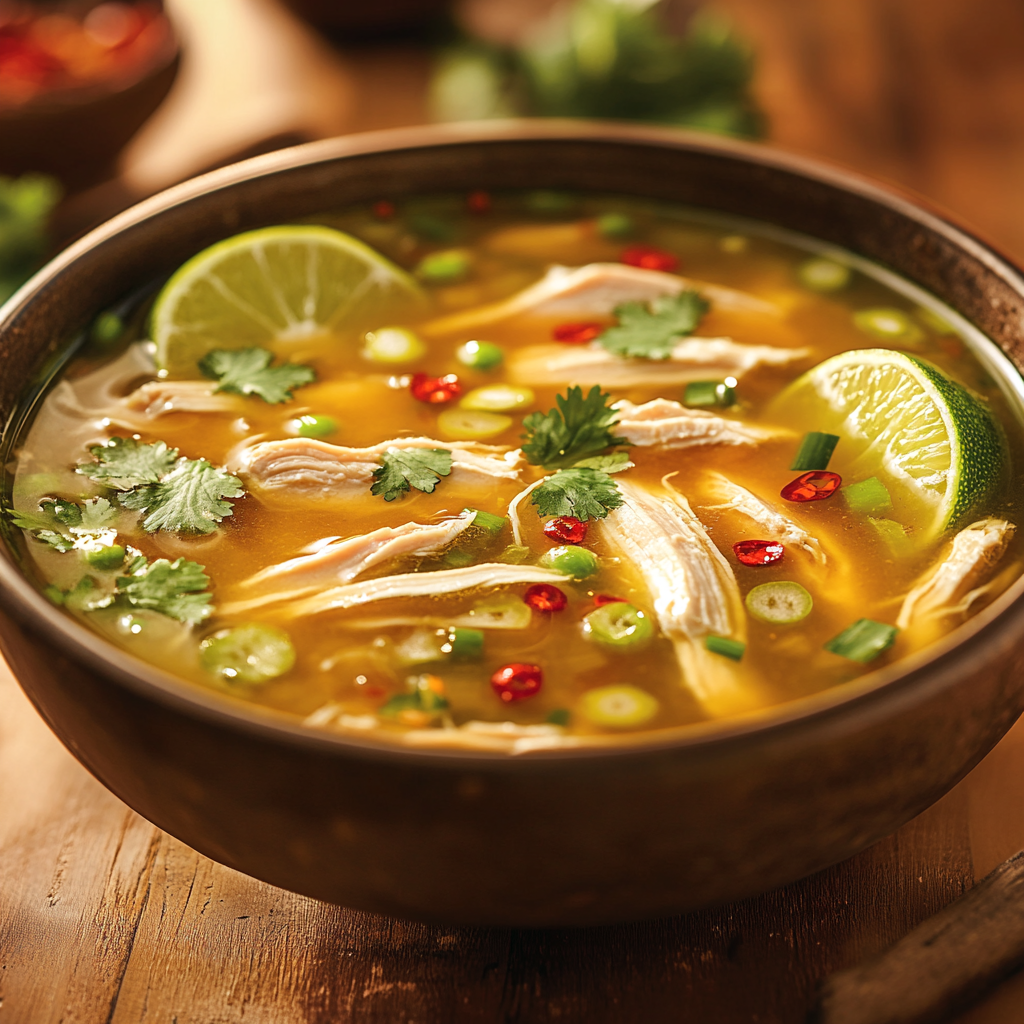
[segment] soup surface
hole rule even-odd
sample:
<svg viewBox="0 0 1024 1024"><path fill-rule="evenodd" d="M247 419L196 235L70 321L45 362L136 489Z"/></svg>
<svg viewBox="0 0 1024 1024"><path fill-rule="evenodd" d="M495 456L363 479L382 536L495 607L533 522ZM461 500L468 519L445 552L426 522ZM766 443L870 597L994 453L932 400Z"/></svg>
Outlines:
<svg viewBox="0 0 1024 1024"><path fill-rule="evenodd" d="M1020 574L1021 552L1014 528L1020 494L1008 469L1021 444L1018 419L973 350L970 331L926 296L853 258L759 228L635 201L542 193L478 194L380 202L231 238L194 257L152 296L106 311L42 403L21 445L10 513L49 598L127 651L193 682L327 729L416 743L517 751L603 741L750 712L839 685L923 647L987 604Z"/></svg>

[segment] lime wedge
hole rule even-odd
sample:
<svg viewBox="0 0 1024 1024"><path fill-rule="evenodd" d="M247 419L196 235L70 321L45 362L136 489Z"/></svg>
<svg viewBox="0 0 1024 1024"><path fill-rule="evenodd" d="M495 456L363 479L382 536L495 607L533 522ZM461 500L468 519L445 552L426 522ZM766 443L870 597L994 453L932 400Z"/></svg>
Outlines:
<svg viewBox="0 0 1024 1024"><path fill-rule="evenodd" d="M774 399L768 414L796 428L831 432L841 437L832 468L839 469L848 484L877 476L893 495L897 511L892 517L912 529L916 544L934 540L943 530L958 524L999 480L1007 459L1002 435L990 412L978 398L926 360L900 352L882 349L847 351L828 359L801 376Z"/></svg>
<svg viewBox="0 0 1024 1024"><path fill-rule="evenodd" d="M152 311L151 326L158 366L175 376L196 376L196 363L212 349L239 348L303 339L321 332L359 332L417 314L425 300L415 279L355 238L322 226L277 226L242 233L212 245L189 260L174 273L157 298Z"/></svg>

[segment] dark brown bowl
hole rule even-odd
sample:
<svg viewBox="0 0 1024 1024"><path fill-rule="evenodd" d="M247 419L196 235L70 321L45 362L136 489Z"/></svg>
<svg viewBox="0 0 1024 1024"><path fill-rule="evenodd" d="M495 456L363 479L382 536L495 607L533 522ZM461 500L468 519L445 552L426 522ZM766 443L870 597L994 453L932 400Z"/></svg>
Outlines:
<svg viewBox="0 0 1024 1024"><path fill-rule="evenodd" d="M0 556L0 646L40 713L83 764L131 807L205 855L276 885L353 907L411 918L492 925L578 925L663 915L765 891L847 857L902 825L949 789L995 744L1024 708L1024 585L1019 581L991 606L934 647L853 683L744 719L643 737L609 749L570 749L525 755L411 750L320 732L196 689L122 653L49 604L20 571L17 541L9 539ZM647 196L757 218L834 243L887 266L949 302L1016 359L1024 349L1024 282L1016 270L977 239L896 193L841 172L762 148L660 130L576 123L530 122L388 132L313 144L251 160L181 185L132 209L85 237L36 276L0 313L0 410L10 446L29 385L98 309L225 235L344 204L413 192L527 187L590 190Z"/></svg>

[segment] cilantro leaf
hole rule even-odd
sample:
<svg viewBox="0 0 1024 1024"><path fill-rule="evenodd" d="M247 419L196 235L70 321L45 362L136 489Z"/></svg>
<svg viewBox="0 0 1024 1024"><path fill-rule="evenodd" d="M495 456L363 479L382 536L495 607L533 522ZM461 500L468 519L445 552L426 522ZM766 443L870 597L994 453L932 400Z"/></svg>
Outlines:
<svg viewBox="0 0 1024 1024"><path fill-rule="evenodd" d="M272 352L263 348L254 347L236 350L212 350L197 364L204 376L219 381L216 392L227 392L249 396L255 395L272 404L288 401L293 397L291 392L293 388L312 382L316 378L312 367L288 363L275 367L270 366L273 356Z"/></svg>
<svg viewBox="0 0 1024 1024"><path fill-rule="evenodd" d="M676 340L692 333L709 307L709 303L694 290L685 290L678 295L658 298L647 304L637 301L626 302L614 310L619 323L607 329L597 338L597 342L610 353L622 357L661 360L669 359Z"/></svg>
<svg viewBox="0 0 1024 1024"><path fill-rule="evenodd" d="M375 482L370 490L372 495L382 495L386 501L391 501L413 487L425 493L432 493L441 477L450 475L452 462L451 450L442 449L412 448L400 449L392 446L381 458L381 465L373 474Z"/></svg>
<svg viewBox="0 0 1024 1024"><path fill-rule="evenodd" d="M524 418L523 425L527 432L522 436L526 442L522 447L523 453L531 464L557 468L574 464L581 458L615 445L630 443L625 438L614 436L609 428L617 422L617 412L607 407L610 395L602 392L600 386L595 385L585 397L580 386L570 387L564 396L556 396L557 407L544 414L536 412Z"/></svg>
<svg viewBox="0 0 1024 1024"><path fill-rule="evenodd" d="M597 469L575 467L557 471L532 492L532 501L541 516L572 516L585 523L590 518L605 518L609 511L622 505L623 499L614 480L606 473Z"/></svg>
<svg viewBox="0 0 1024 1024"><path fill-rule="evenodd" d="M212 613L211 596L206 592L210 581L202 565L180 558L172 562L161 558L151 564L142 556L133 559L128 575L119 577L116 581L117 592L116 599L138 608L149 609L186 623L195 624L204 620Z"/></svg>
<svg viewBox="0 0 1024 1024"><path fill-rule="evenodd" d="M70 550L76 546L76 536L95 536L104 532L109 532L115 513L107 499L103 498L88 499L83 505L61 499L45 498L39 502L39 512L34 513L9 510L10 518L16 526L32 532L36 538L62 553Z"/></svg>
<svg viewBox="0 0 1024 1024"><path fill-rule="evenodd" d="M150 444L142 444L131 438L112 437L106 444L91 447L90 451L97 461L78 463L77 472L93 479L106 486L120 490L128 490L139 485L157 482L173 468L179 452L160 441Z"/></svg>
<svg viewBox="0 0 1024 1024"><path fill-rule="evenodd" d="M576 462L573 468L587 468L601 471L610 474L621 472L633 468L635 464L631 461L628 454L624 452L616 452L610 454L584 459Z"/></svg>
<svg viewBox="0 0 1024 1024"><path fill-rule="evenodd" d="M181 458L174 464L174 468L157 482L141 485L123 495L120 500L123 507L148 513L142 521L143 528L149 532L165 529L175 531L206 534L214 531L223 518L233 514L232 504L221 499L225 497L240 497L245 491L239 479L213 466L206 459L193 460Z"/></svg>

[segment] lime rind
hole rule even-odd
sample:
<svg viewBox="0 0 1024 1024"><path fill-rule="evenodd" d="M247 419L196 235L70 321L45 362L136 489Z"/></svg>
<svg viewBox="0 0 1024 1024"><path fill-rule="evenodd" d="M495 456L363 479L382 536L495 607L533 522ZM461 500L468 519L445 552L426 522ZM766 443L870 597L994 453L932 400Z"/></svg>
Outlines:
<svg viewBox="0 0 1024 1024"><path fill-rule="evenodd" d="M384 315L391 319L418 315L426 301L422 289L412 277L356 238L331 228L313 225L283 225L245 232L212 245L187 261L172 275L155 301L150 321L158 366L172 374L195 375L195 364L212 349L263 346L302 339L324 331L353 333L377 326Z"/></svg>
<svg viewBox="0 0 1024 1024"><path fill-rule="evenodd" d="M813 417L814 429L832 429L844 438L848 472L854 480L880 474L916 515L920 540L928 540L961 522L998 483L1007 461L1002 431L982 400L923 358L882 348L844 352L821 363L793 382L773 403L772 410L785 421L795 413Z"/></svg>

